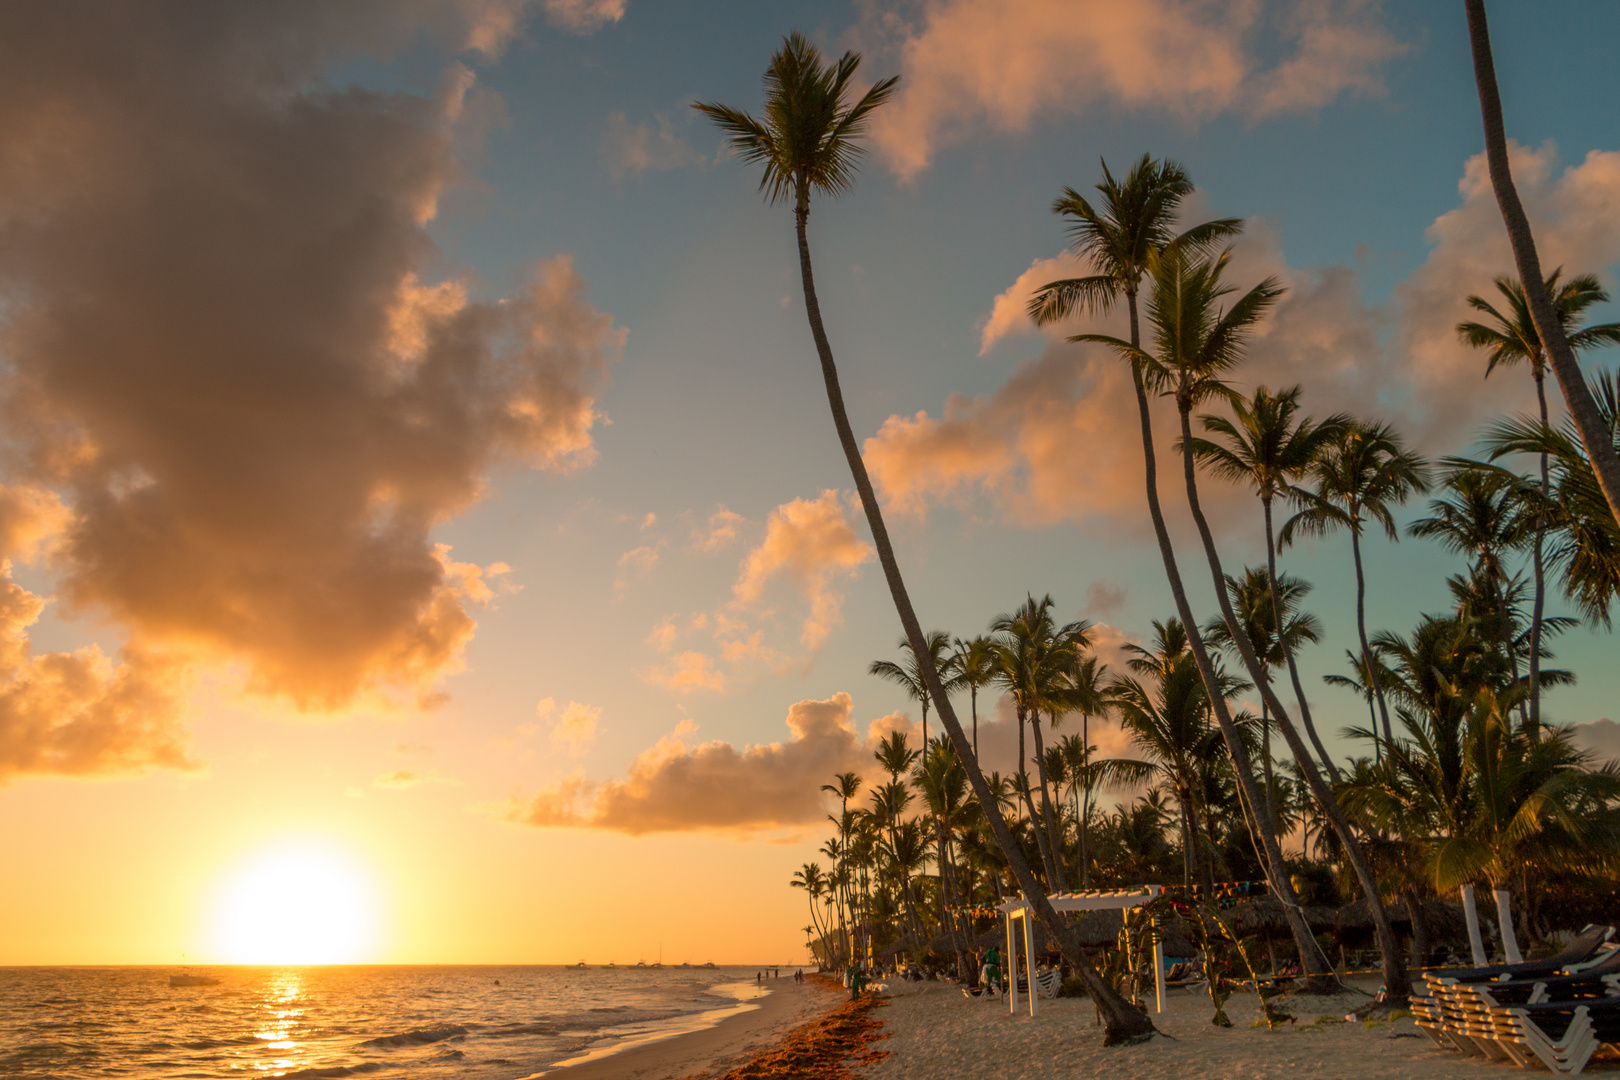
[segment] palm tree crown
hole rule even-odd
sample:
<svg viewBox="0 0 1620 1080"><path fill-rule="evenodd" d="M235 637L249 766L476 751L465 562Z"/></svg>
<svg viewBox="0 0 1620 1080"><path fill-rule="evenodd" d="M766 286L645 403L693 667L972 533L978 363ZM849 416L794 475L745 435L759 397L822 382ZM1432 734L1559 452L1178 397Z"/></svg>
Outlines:
<svg viewBox="0 0 1620 1080"><path fill-rule="evenodd" d="M836 63L826 64L819 50L799 31L790 32L765 73L766 101L763 121L735 108L716 103L695 102L693 107L709 116L731 139L732 145L744 162L764 165L760 188L772 203L791 197L799 214L807 214L811 190L836 196L851 189L857 165L866 150L858 140L865 133L872 111L891 97L899 76L878 81L854 104L846 104L860 60L858 53L846 52Z"/></svg>

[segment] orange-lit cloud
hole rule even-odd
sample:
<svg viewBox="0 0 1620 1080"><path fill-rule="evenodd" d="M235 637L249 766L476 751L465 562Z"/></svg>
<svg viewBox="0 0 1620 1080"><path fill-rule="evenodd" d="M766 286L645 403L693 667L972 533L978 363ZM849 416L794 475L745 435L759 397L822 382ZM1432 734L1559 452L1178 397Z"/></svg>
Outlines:
<svg viewBox="0 0 1620 1080"><path fill-rule="evenodd" d="M854 805L865 805L866 793L889 778L874 759L878 744L892 732L902 732L914 749L921 745L921 724L908 715L890 714L870 722L863 733L854 721L851 695L842 691L825 700L803 700L792 705L785 720L791 736L786 741L740 747L721 741L691 743L698 726L688 719L633 760L624 778L597 782L578 774L546 787L531 798L511 800L497 810L506 820L534 826L603 829L631 833L704 831L742 834L816 824L836 805L819 789L841 772L856 772L865 786ZM1018 732L1007 698L995 703L986 695L980 697L979 749L982 768L1008 775L1017 767ZM1116 725L1094 717L1087 733L1102 757L1127 754L1128 741ZM1099 646L1106 659L1117 663L1125 637L1115 627L1098 626ZM1056 736L1081 733L1080 717L1070 716L1058 722ZM969 735L972 720L961 702L958 717ZM931 738L942 733L935 716L929 730ZM1026 752L1033 753L1033 740L1026 735Z"/></svg>
<svg viewBox="0 0 1620 1080"><path fill-rule="evenodd" d="M626 0L542 0L542 5L551 22L572 32L584 34L593 32L622 18L626 8Z"/></svg>
<svg viewBox="0 0 1620 1080"><path fill-rule="evenodd" d="M666 663L654 665L643 670L640 677L646 682L680 694L686 694L697 690L724 691L727 685L726 675L716 669L714 659L700 652L688 650L675 655Z"/></svg>
<svg viewBox="0 0 1620 1080"><path fill-rule="evenodd" d="M747 519L721 505L707 520L706 526L693 532L693 544L697 549L707 552L716 551L738 540L740 530L749 524Z"/></svg>
<svg viewBox="0 0 1620 1080"><path fill-rule="evenodd" d="M585 299L585 282L566 257L545 261L505 300L473 300L463 282L421 280L433 248L425 227L457 169L457 123L480 97L471 70L453 64L437 97L333 88L325 77L340 58L397 49L425 30L491 53L518 25L516 3L425 1L413 4L211 5L203 13L159 7L103 8L92 18L69 6L0 12L0 217L6 224L0 336L9 364L0 392L8 430L29 464L15 479L57 491L72 516L56 557L66 611L110 615L143 647L244 666L251 689L309 709L336 709L373 692L432 700L436 682L457 666L489 588L479 567L452 561L431 530L479 500L490 472L510 463L561 472L590 464L599 395L625 334ZM552 3L551 16L579 28L621 15L623 3Z"/></svg>
<svg viewBox="0 0 1620 1080"><path fill-rule="evenodd" d="M566 745L570 753L577 756L583 753L595 740L597 733L597 722L603 710L598 707L571 700L553 722L551 718L556 711L555 701L549 697L542 700L537 707L537 713L542 719L551 723L549 738L553 744Z"/></svg>
<svg viewBox="0 0 1620 1080"><path fill-rule="evenodd" d="M778 507L768 518L765 540L746 557L734 589L735 604L744 608L761 602L772 579L785 576L808 606L800 636L801 644L814 653L841 622L842 593L836 590L834 583L851 578L861 565L873 558L873 549L855 534L836 491L829 489L813 500L795 499Z"/></svg>
<svg viewBox="0 0 1620 1080"><path fill-rule="evenodd" d="M630 174L648 171L665 171L703 162L705 158L682 140L675 132L670 118L662 113L656 117L656 129L650 124L631 124L622 111L609 114L607 131L602 140L602 152L614 180Z"/></svg>
<svg viewBox="0 0 1620 1080"><path fill-rule="evenodd" d="M759 670L786 671L796 663L807 664L842 621L843 588L872 557L872 548L856 534L838 493L830 488L814 499L799 498L780 505L767 518L764 538L743 557L729 603L719 609L681 618L666 616L646 638L659 653L672 653L683 642L694 646L640 672L643 680L681 694L702 690L721 692ZM717 552L734 541L748 520L722 507L692 536L695 550ZM776 641L788 621L797 628L797 649Z"/></svg>
<svg viewBox="0 0 1620 1080"><path fill-rule="evenodd" d="M1268 7L1254 0L1137 0L1131 4L1095 0L934 0L917 5L918 18L910 23L889 9L863 31L898 50L901 81L897 101L874 116L874 138L897 174L907 180L926 168L940 145L965 139L978 125L1023 132L1041 114L1084 111L1106 101L1130 109L1161 110L1191 123L1231 110L1252 117L1317 109L1346 93L1381 94L1381 65L1405 48L1379 25L1377 2L1324 0ZM1280 61L1266 68L1254 53L1261 38L1274 38L1288 50Z"/></svg>
<svg viewBox="0 0 1620 1080"><path fill-rule="evenodd" d="M1458 342L1454 325L1470 315L1465 296L1492 293L1492 277L1512 271L1512 258L1481 155L1468 159L1460 185L1461 205L1437 219L1426 234L1433 248L1384 306L1366 302L1356 270L1346 267L1295 268L1285 260L1277 233L1262 220L1251 220L1234 252L1227 280L1245 289L1274 274L1288 291L1252 337L1247 360L1230 381L1240 391L1302 383L1308 413L1339 411L1394 422L1414 445L1431 454L1459 451L1486 416L1529 407L1529 381L1511 370L1485 381L1482 356ZM1073 272L1073 264L1064 256L1037 261L993 301L980 337L984 353L1018 335L1041 333L1043 350L988 395L948 397L938 414L891 415L865 445L866 460L886 505L897 513L921 515L933 504L971 508L987 500L1003 518L1035 527L1065 520L1138 535L1147 528L1137 414L1126 367L1101 347L1068 345L1064 338L1084 329L1123 335L1119 311L1101 319L1083 316L1039 332L1023 313L1030 294L1047 281ZM1565 265L1567 273L1602 271L1620 258L1620 152L1596 151L1560 173L1551 147L1535 152L1512 147L1515 175L1536 230L1545 266ZM1153 405L1162 498L1173 525L1184 515L1174 410L1160 400ZM1255 532L1257 511L1249 494L1205 477L1200 483L1206 510L1217 526ZM1188 207L1191 219L1210 216L1202 205Z"/></svg>
<svg viewBox="0 0 1620 1080"><path fill-rule="evenodd" d="M506 819L530 825L599 828L635 834L680 831L748 832L812 824L824 819L827 804L819 789L839 771L864 771L871 763L870 748L853 724L851 695L842 692L828 699L800 701L791 707L785 720L791 736L785 741L738 747L718 740L689 746L686 740L697 728L689 719L634 760L625 779L594 783L577 776L547 788L529 800L518 800L504 809Z"/></svg>

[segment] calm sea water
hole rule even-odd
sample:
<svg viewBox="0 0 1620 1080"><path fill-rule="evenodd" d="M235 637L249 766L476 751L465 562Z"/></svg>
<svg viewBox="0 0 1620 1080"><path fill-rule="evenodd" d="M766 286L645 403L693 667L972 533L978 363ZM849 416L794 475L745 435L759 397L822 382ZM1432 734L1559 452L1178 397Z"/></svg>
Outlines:
<svg viewBox="0 0 1620 1080"><path fill-rule="evenodd" d="M107 1077L169 1078L284 1077L302 1080L355 1076L378 1080L402 1077L502 1079L539 1076L556 1064L710 1025L735 1012L750 1010L772 982L757 988L754 969L381 966L373 967L196 967L186 971L219 978L219 986L169 987L170 967L0 968L0 1076L66 1080Z"/></svg>

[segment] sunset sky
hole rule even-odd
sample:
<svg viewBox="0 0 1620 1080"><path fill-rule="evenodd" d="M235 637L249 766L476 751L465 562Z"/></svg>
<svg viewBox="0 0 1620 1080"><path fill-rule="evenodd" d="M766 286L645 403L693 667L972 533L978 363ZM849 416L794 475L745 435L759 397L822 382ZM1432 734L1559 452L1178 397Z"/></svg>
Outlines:
<svg viewBox="0 0 1620 1080"><path fill-rule="evenodd" d="M341 959L393 962L785 962L803 958L805 900L786 882L826 836L821 785L844 768L874 772L868 742L919 717L898 690L865 674L900 634L836 443L804 314L790 210L767 205L692 100L758 109L763 67L785 33L800 28L827 51L861 50L865 77L902 76L852 194L816 203L809 223L821 299L852 412L923 624L968 636L1033 593L1097 624L1105 656L1173 612L1143 507L1129 378L1112 355L1063 340L1102 321L1038 332L1021 314L1031 288L1073 271L1051 200L1149 152L1182 161L1199 187L1192 213L1248 219L1229 277L1245 288L1274 273L1289 287L1235 383L1304 384L1306 409L1388 419L1427 454L1466 453L1485 419L1535 404L1527 371L1484 372L1451 329L1512 260L1487 177L1462 4L1234 0L854 0L850 3L455 0L244 3L10 5L0 9L0 346L4 434L0 608L0 964L217 962L242 958L244 895L315 893L363 927ZM1516 175L1548 267L1599 273L1612 291L1620 264L1620 106L1612 54L1620 13L1612 4L1489 4ZM1349 544L1339 535L1286 552L1328 634L1303 660L1319 723L1333 733L1365 717L1357 698L1321 684L1356 640ZM1450 603L1444 578L1464 565L1430 542L1369 543L1369 625L1403 631ZM1543 711L1605 754L1620 756L1613 635L1583 627L1553 643L1580 683L1552 694ZM1228 568L1261 559L1258 505L1242 492L1210 488ZM987 767L1009 768L1010 723L989 725ZM1206 574L1184 562L1200 611L1214 608Z"/></svg>

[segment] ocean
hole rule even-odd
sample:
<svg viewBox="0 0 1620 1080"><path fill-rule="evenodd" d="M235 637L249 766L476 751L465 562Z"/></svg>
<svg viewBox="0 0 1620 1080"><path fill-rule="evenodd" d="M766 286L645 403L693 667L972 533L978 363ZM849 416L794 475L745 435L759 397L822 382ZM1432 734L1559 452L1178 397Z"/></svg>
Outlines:
<svg viewBox="0 0 1620 1080"><path fill-rule="evenodd" d="M115 1077L154 1078L278 1077L307 1080L355 1076L375 1080L404 1077L506 1080L544 1075L551 1067L708 1026L736 1013L753 1009L774 980L755 986L756 968L479 966L198 967L66 967L0 968L0 1076L63 1080ZM219 985L170 987L170 975L178 972L217 977Z"/></svg>

